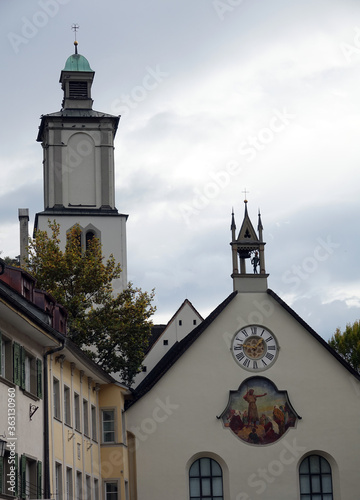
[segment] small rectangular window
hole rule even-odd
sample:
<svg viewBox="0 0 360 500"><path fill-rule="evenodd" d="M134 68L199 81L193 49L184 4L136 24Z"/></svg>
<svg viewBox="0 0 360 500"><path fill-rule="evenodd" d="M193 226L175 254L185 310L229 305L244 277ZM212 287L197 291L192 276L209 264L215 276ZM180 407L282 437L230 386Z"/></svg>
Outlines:
<svg viewBox="0 0 360 500"><path fill-rule="evenodd" d="M163 345L166 346L168 345L168 340L166 339L164 340L163 341Z"/></svg>
<svg viewBox="0 0 360 500"><path fill-rule="evenodd" d="M105 443L114 443L115 441L115 411L113 410L103 410L102 413L102 441Z"/></svg>
<svg viewBox="0 0 360 500"><path fill-rule="evenodd" d="M117 482L112 482L108 481L106 482L105 483L105 500L118 500L118 486Z"/></svg>
<svg viewBox="0 0 360 500"><path fill-rule="evenodd" d="M179 326L182 326L182 320L179 320Z"/></svg>
<svg viewBox="0 0 360 500"><path fill-rule="evenodd" d="M54 417L60 420L61 419L60 406L60 384L59 380L54 377L53 380L53 407Z"/></svg>
<svg viewBox="0 0 360 500"><path fill-rule="evenodd" d="M195 318L193 321L193 325L196 325L197 324L197 320Z"/></svg>

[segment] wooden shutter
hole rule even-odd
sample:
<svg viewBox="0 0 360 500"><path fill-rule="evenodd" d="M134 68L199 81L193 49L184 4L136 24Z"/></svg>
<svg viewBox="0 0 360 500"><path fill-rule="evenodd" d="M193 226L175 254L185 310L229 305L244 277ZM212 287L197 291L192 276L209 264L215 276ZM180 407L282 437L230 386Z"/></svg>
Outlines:
<svg viewBox="0 0 360 500"><path fill-rule="evenodd" d="M20 497L24 499L26 498L26 456L24 455L21 456L20 466L21 488L21 493Z"/></svg>
<svg viewBox="0 0 360 500"><path fill-rule="evenodd" d="M40 499L42 498L42 463L43 462L39 461L37 463L37 498Z"/></svg>
<svg viewBox="0 0 360 500"><path fill-rule="evenodd" d="M4 486L4 480L3 482L4 474L4 461L3 457L0 457L0 494L5 492L3 490Z"/></svg>
<svg viewBox="0 0 360 500"><path fill-rule="evenodd" d="M18 496L18 492L19 490L18 486L19 482L18 480L19 476L19 472L18 461L19 463L18 457L18 453L15 453L15 496Z"/></svg>
<svg viewBox="0 0 360 500"><path fill-rule="evenodd" d="M25 349L22 347L20 347L20 387L23 389L25 389Z"/></svg>
<svg viewBox="0 0 360 500"><path fill-rule="evenodd" d="M42 389L42 361L39 359L36 360L37 372L37 395L41 400L43 396Z"/></svg>
<svg viewBox="0 0 360 500"><path fill-rule="evenodd" d="M13 347L13 380L16 385L20 386L21 377L20 360L20 355L21 347L18 343L14 342Z"/></svg>

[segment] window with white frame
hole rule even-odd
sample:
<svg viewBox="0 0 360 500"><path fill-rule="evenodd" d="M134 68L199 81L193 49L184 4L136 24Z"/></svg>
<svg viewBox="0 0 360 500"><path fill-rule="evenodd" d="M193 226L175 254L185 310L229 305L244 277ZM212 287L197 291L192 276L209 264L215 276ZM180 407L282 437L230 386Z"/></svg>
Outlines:
<svg viewBox="0 0 360 500"><path fill-rule="evenodd" d="M36 384L36 359L29 353L25 351L24 362L24 377L25 375L24 383L24 387L27 392L31 393L36 394L37 385Z"/></svg>
<svg viewBox="0 0 360 500"><path fill-rule="evenodd" d="M105 484L105 500L118 500L118 486L117 481L106 481Z"/></svg>
<svg viewBox="0 0 360 500"><path fill-rule="evenodd" d="M194 462L191 466L189 472L189 478L190 500L202 500L206 498L208 500L223 500L223 485L222 470L218 462L208 457L202 457Z"/></svg>
<svg viewBox="0 0 360 500"><path fill-rule="evenodd" d="M61 419L60 406L60 384L59 380L54 377L53 380L53 407L54 417L58 419Z"/></svg>
<svg viewBox="0 0 360 500"><path fill-rule="evenodd" d="M12 353L12 344L11 339L8 338L0 332L1 346L0 369L1 376L6 379L12 381L13 379L13 371L12 362L13 358Z"/></svg>
<svg viewBox="0 0 360 500"><path fill-rule="evenodd" d="M114 443L115 441L115 410L114 410L108 409L110 410L102 410L102 439L103 443Z"/></svg>
<svg viewBox="0 0 360 500"><path fill-rule="evenodd" d="M299 470L300 490L300 500L333 500L332 477L331 467L328 461L324 457L317 455L309 455L301 462Z"/></svg>
<svg viewBox="0 0 360 500"><path fill-rule="evenodd" d="M70 393L70 389L68 386L64 385L64 421L67 425L71 426L71 407L70 398L71 394Z"/></svg>

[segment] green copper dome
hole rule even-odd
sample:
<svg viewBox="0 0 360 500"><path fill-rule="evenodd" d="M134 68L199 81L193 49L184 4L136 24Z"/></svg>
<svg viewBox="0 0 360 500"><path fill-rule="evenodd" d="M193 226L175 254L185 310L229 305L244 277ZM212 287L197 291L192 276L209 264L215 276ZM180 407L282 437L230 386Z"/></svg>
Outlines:
<svg viewBox="0 0 360 500"><path fill-rule="evenodd" d="M67 60L63 71L76 71L93 72L93 71L90 66L88 60L83 56L79 54L72 54Z"/></svg>

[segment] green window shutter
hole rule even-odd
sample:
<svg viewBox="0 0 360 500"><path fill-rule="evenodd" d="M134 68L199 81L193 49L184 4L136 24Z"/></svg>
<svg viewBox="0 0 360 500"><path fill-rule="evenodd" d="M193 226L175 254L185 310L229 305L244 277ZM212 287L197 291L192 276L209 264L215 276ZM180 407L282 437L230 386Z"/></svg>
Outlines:
<svg viewBox="0 0 360 500"><path fill-rule="evenodd" d="M40 499L42 498L42 463L43 462L39 461L37 463L37 498Z"/></svg>
<svg viewBox="0 0 360 500"><path fill-rule="evenodd" d="M3 346L2 345L2 334L0 330L0 375L2 372L2 357L3 353L2 350Z"/></svg>
<svg viewBox="0 0 360 500"><path fill-rule="evenodd" d="M3 477L4 471L4 461L3 457L0 457L0 493L4 493L4 489L3 491L4 485Z"/></svg>
<svg viewBox="0 0 360 500"><path fill-rule="evenodd" d="M19 344L15 342L14 341L13 348L13 380L16 385L20 386L21 377L20 362L20 352L21 348Z"/></svg>
<svg viewBox="0 0 360 500"><path fill-rule="evenodd" d="M24 499L26 498L26 456L22 454L20 464L21 488L20 487L21 491L20 497Z"/></svg>
<svg viewBox="0 0 360 500"><path fill-rule="evenodd" d="M42 360L38 359L36 360L37 370L37 395L41 400L43 396L42 389Z"/></svg>
<svg viewBox="0 0 360 500"><path fill-rule="evenodd" d="M18 496L18 477L19 472L18 463L18 453L15 453L15 496Z"/></svg>
<svg viewBox="0 0 360 500"><path fill-rule="evenodd" d="M20 347L20 369L21 367L20 374L20 387L23 389L25 389L25 349L22 347Z"/></svg>

